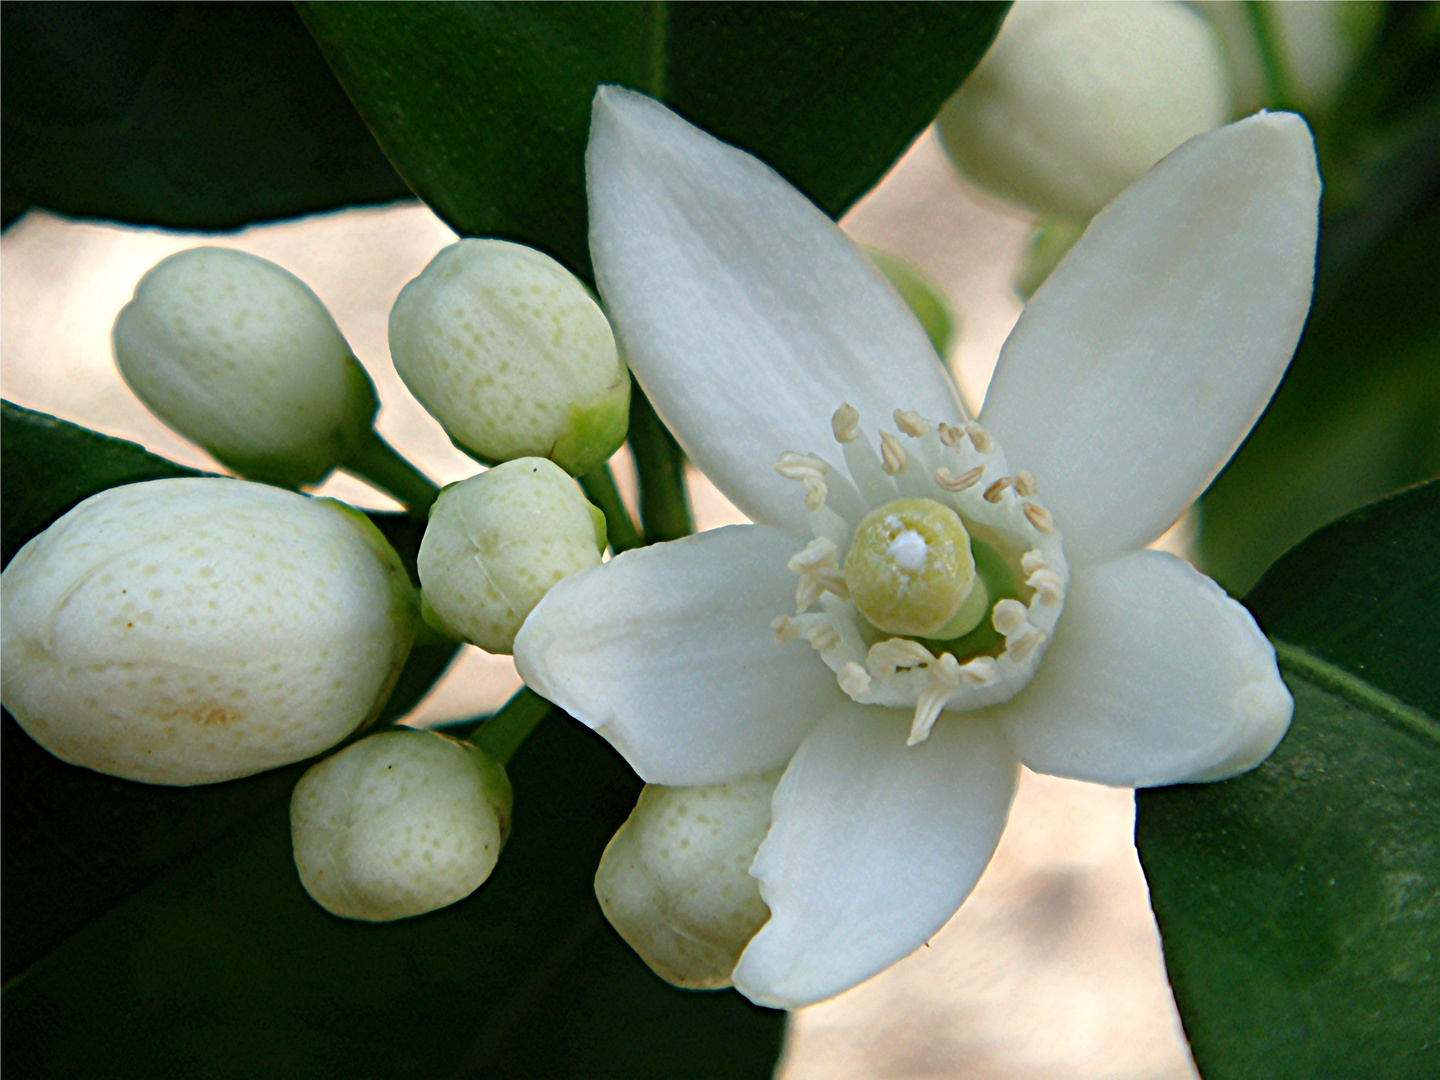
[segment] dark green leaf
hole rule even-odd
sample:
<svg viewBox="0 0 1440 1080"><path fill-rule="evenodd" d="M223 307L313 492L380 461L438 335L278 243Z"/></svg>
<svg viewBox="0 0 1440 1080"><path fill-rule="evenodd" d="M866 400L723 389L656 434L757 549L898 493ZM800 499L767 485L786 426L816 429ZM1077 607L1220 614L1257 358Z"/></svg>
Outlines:
<svg viewBox="0 0 1440 1080"><path fill-rule="evenodd" d="M363 116L410 185L461 234L505 237L547 250L583 276L589 275L583 166L592 94L599 83L616 83L657 95L693 121L767 160L835 216L875 183L979 60L1003 17L1004 4L929 5L396 3L392 4L302 4L300 12Z"/></svg>
<svg viewBox="0 0 1440 1080"><path fill-rule="evenodd" d="M22 545L79 502L103 490L123 484L170 477L196 476L200 473L149 453L137 444L107 436L6 402L0 403L0 454L7 479L3 489L3 519L0 523L5 565Z"/></svg>
<svg viewBox="0 0 1440 1080"><path fill-rule="evenodd" d="M304 764L228 783L192 788L169 788L128 782L60 762L29 739L6 712L3 755L4 879L3 978L7 982L75 933L260 810L286 799ZM142 448L6 402L0 408L0 443L8 482L3 486L3 543L6 562L23 544L83 499L115 485L199 474L149 453ZM389 723L409 712L449 664L458 648L454 643L426 643L413 649L378 723ZM422 524L402 514L375 514L374 518L412 570Z"/></svg>
<svg viewBox="0 0 1440 1080"><path fill-rule="evenodd" d="M191 229L221 229L354 204L407 198L410 193L369 134L288 3L191 4L21 3L3 4L3 187L6 219L29 203L66 214Z"/></svg>
<svg viewBox="0 0 1440 1080"><path fill-rule="evenodd" d="M1368 508L1312 537L1277 564L1251 596L1258 620L1273 635L1297 707L1290 732L1272 757L1252 773L1221 783L1138 792L1136 837L1164 943L1167 969L1198 1066L1207 1078L1429 1078L1440 1074L1440 726L1425 712L1440 692L1435 649L1440 592L1440 484L1429 484Z"/></svg>
<svg viewBox="0 0 1440 1080"><path fill-rule="evenodd" d="M432 915L380 926L329 917L305 896L292 869L285 807L269 811L90 927L6 992L3 1013L6 1066L17 1075L192 1078L459 1077L769 1077L782 1035L783 1015L751 1007L734 993L702 994L671 989L650 973L603 921L590 880L605 842L631 808L639 782L600 739L558 714L545 722L519 751L509 769L516 794L514 832L491 880L468 900Z"/></svg>

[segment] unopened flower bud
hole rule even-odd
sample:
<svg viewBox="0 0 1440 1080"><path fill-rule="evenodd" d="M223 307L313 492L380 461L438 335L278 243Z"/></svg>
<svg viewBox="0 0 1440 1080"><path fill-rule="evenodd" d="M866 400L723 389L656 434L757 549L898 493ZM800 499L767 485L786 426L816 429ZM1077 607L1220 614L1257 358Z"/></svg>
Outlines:
<svg viewBox="0 0 1440 1080"><path fill-rule="evenodd" d="M599 565L606 544L604 516L586 500L577 483L557 465L543 458L528 457L509 461L444 489L434 505L418 556L425 619L439 630L464 639L492 653L510 653L522 623L553 585L568 575Z"/></svg>
<svg viewBox="0 0 1440 1080"><path fill-rule="evenodd" d="M406 384L461 449L488 463L528 456L546 457L576 476L604 462L625 441L631 383L605 315L582 283L553 259L528 247L496 240L466 239L445 248L401 292L390 314L389 337L393 361Z"/></svg>
<svg viewBox="0 0 1440 1080"><path fill-rule="evenodd" d="M1130 183L1185 140L1223 124L1230 113L1227 71L1222 48L1206 21L1182 3L1023 2L1015 3L987 56L939 116L940 131L949 154L968 175L995 192L1047 215L1089 218Z"/></svg>
<svg viewBox="0 0 1440 1080"><path fill-rule="evenodd" d="M386 921L418 915L457 902L476 890L492 873L509 830L513 794L504 769L479 748L441 734L418 730L394 730L366 737L310 768L297 784L291 800L290 817L294 859L303 887L316 902L336 916L367 921Z"/></svg>
<svg viewBox="0 0 1440 1080"><path fill-rule="evenodd" d="M749 869L771 825L771 800L779 773L714 786L688 788L647 785L633 812L607 846L596 874L595 890L604 914L622 937L659 976L676 985L696 989L716 989L731 986L731 974L746 945L770 915Z"/></svg>
<svg viewBox="0 0 1440 1080"><path fill-rule="evenodd" d="M262 258L232 249L196 248L169 257L147 272L116 320L111 341L118 366L129 386L159 418L241 475L291 487L320 481L369 436L378 403L373 386L320 299L294 275Z"/></svg>
<svg viewBox="0 0 1440 1080"><path fill-rule="evenodd" d="M62 760L124 778L157 784L192 785L240 777L304 759L339 742L379 713L408 654L417 624L417 599L398 558L373 523L344 505L238 479L164 479L109 489L82 502L22 548L3 573L3 701L30 736Z"/></svg>

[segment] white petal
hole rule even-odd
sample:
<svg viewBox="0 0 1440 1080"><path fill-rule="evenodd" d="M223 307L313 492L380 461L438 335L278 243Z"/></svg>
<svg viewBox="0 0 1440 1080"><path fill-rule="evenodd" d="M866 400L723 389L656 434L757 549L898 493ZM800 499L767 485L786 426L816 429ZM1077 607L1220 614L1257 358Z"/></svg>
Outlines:
<svg viewBox="0 0 1440 1080"><path fill-rule="evenodd" d="M795 579L784 566L798 544L785 534L763 527L733 526L626 553L597 568L568 577L555 586L529 616L515 642L515 663L527 685L609 739L646 782L680 786L709 785L759 773L785 764L813 724L843 698L830 671L803 640L777 646L769 623L794 609Z"/></svg>
<svg viewBox="0 0 1440 1080"><path fill-rule="evenodd" d="M759 521L808 534L804 503L796 488L768 468L786 450L836 457L829 418L842 403L851 403L871 430L902 406L951 423L961 414L954 386L917 321L871 262L825 215L764 163L707 135L649 98L614 87L600 87L595 97L587 162L592 251L597 281L631 368L691 459L747 514Z"/></svg>
<svg viewBox="0 0 1440 1080"><path fill-rule="evenodd" d="M1003 349L982 416L1014 464L1039 476L1042 502L1054 513L1073 561L1090 562L1146 544L1161 534L1212 479L1265 408L1294 351L1311 299L1320 186L1311 134L1298 115L1260 114L1188 141L1130 187L1092 221L1085 234L1030 302Z"/></svg>
<svg viewBox="0 0 1440 1080"><path fill-rule="evenodd" d="M1247 610L1186 563L1164 552L1140 551L1075 571L1054 641L1031 685L1015 701L993 710L1020 760L1035 771L1119 786L1151 786L1186 781L1222 779L1254 767L1270 753L1287 730L1294 704L1277 671L1274 651Z"/></svg>
<svg viewBox="0 0 1440 1080"><path fill-rule="evenodd" d="M988 863L1003 830L1019 772L999 730L981 716L943 716L926 743L906 747L911 712L845 703L816 727L798 751L773 798L774 823L751 868L773 916L748 946L733 974L735 986L757 1003L792 1008L826 999L882 971L928 941L959 908Z"/></svg>

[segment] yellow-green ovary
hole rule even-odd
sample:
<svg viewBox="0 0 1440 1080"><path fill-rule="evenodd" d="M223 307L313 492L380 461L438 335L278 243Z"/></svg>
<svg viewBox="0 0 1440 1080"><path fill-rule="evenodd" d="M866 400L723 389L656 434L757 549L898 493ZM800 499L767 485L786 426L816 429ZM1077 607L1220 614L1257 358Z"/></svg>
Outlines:
<svg viewBox="0 0 1440 1080"><path fill-rule="evenodd" d="M946 626L971 594L977 579L969 536L956 512L936 501L922 497L895 500L871 512L860 524L845 559L844 574L852 599L861 613L877 628L891 634L928 636Z"/></svg>

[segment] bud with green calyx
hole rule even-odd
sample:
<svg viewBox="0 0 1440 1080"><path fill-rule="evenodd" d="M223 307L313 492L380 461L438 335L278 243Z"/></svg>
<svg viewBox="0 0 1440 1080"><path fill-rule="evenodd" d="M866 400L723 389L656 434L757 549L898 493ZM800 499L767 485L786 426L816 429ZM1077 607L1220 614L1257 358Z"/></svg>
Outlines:
<svg viewBox="0 0 1440 1080"><path fill-rule="evenodd" d="M1206 21L1186 5L1174 2L1136 4L1023 2L1014 4L990 52L939 116L940 133L951 158L968 176L1000 195L1048 216L1088 219L1130 183L1185 140L1223 124L1230 114L1228 74L1222 47Z"/></svg>
<svg viewBox="0 0 1440 1080"><path fill-rule="evenodd" d="M866 247L866 254L886 277L918 319L941 359L946 358L958 332L958 322L945 299L939 286L920 270L905 260L878 249Z"/></svg>
<svg viewBox="0 0 1440 1080"><path fill-rule="evenodd" d="M425 619L437 629L494 653L509 653L523 621L553 585L570 574L599 565L606 544L604 516L588 502L574 479L546 458L528 457L509 461L444 489L433 507L418 557Z"/></svg>
<svg viewBox="0 0 1440 1080"><path fill-rule="evenodd" d="M390 314L389 343L397 371L421 403L437 418L457 446L483 462L502 462L525 456L546 457L576 476L604 463L626 438L631 379L619 355L608 320L584 285L556 261L531 248L496 240L466 239L445 248L400 294Z"/></svg>
<svg viewBox="0 0 1440 1080"><path fill-rule="evenodd" d="M642 792L634 811L608 844L596 874L595 888L603 913L622 937L659 976L678 986L696 989L718 989L730 986L733 969L749 941L771 915L749 870L771 824L771 801L780 773L720 785L690 788L649 785Z"/></svg>
<svg viewBox="0 0 1440 1080"><path fill-rule="evenodd" d="M147 783L189 785L229 780L305 759L340 742L379 714L408 655L418 622L418 601L398 556L371 522L349 506L229 478L162 479L110 489L82 502L22 549L3 572L3 701L27 733L58 758L101 772Z"/></svg>
<svg viewBox="0 0 1440 1080"><path fill-rule="evenodd" d="M310 768L295 787L290 810L293 856L303 887L318 904L336 916L367 921L388 921L417 915L456 903L477 889L491 875L509 831L513 794L503 767L475 746L435 732L416 730L393 730L366 737Z"/></svg>

